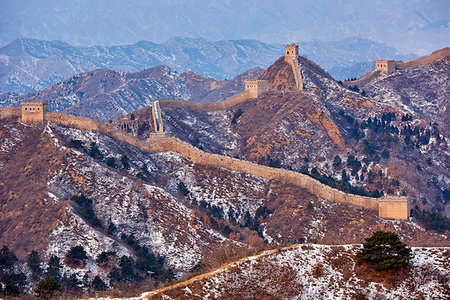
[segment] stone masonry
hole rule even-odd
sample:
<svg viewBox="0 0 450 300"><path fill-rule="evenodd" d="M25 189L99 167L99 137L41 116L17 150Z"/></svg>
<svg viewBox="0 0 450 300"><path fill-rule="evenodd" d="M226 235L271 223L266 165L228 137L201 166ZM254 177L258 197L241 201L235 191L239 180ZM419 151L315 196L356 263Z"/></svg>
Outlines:
<svg viewBox="0 0 450 300"><path fill-rule="evenodd" d="M21 119L23 123L32 124L41 124L43 123L45 119L45 115L48 110L48 103L44 101L24 101L23 103L22 101Z"/></svg>
<svg viewBox="0 0 450 300"><path fill-rule="evenodd" d="M252 81L246 81L244 82L245 86L245 90L250 98L255 98L266 92L270 90L270 85L268 81L264 80L256 80Z"/></svg>
<svg viewBox="0 0 450 300"><path fill-rule="evenodd" d="M378 60L376 61L375 70L381 71L381 73L388 75L392 73L396 70L396 64L394 60Z"/></svg>
<svg viewBox="0 0 450 300"><path fill-rule="evenodd" d="M299 90L303 90L303 84L300 67L299 65L298 58L299 53L298 50L298 45L291 43L290 45L286 45L285 48L285 62L289 63L292 67L298 91Z"/></svg>

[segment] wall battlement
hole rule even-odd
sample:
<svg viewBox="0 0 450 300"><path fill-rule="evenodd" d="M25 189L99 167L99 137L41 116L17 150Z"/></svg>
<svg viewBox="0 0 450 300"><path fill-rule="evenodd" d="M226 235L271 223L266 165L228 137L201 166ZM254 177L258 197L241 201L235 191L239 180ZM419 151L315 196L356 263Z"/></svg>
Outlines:
<svg viewBox="0 0 450 300"><path fill-rule="evenodd" d="M391 73L395 72L396 68L396 62L393 60L377 60L375 66L375 70L378 70L387 75L391 74Z"/></svg>

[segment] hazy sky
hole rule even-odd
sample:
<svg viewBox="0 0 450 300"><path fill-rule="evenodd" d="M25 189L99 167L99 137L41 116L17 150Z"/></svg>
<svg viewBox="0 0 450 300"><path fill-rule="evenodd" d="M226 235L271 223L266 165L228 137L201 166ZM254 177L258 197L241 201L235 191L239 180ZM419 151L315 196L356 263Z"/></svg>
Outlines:
<svg viewBox="0 0 450 300"><path fill-rule="evenodd" d="M161 43L175 36L200 37L211 40L232 39L256 39L267 42L284 43L294 41L322 40L326 41L337 40L353 36L360 36L393 46L404 53L413 52L417 54L423 54L449 45L450 37L449 23L450 17L450 0L325 0L207 0L73 0L0 0L0 44L4 45L18 37L27 37L50 40L61 40L76 45L108 45L134 43L141 40L146 40Z"/></svg>

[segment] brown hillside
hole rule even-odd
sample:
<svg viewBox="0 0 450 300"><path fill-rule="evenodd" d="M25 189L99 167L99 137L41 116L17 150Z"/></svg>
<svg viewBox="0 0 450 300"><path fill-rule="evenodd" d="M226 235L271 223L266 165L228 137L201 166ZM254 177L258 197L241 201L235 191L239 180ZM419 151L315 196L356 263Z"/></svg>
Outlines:
<svg viewBox="0 0 450 300"><path fill-rule="evenodd" d="M58 171L65 160L65 153L56 147L47 134L42 134L42 129L34 127L25 127L16 123L10 123L4 120L0 120L0 135L3 141L16 141L7 143L0 153L0 163L1 167L0 182L0 245L7 245L17 254L19 258L24 259L26 254L33 249L39 251L45 250L48 244L48 238L53 229L58 225L59 221L64 219L64 214L67 207L62 203L54 203L52 198L48 196L47 183L53 174Z"/></svg>
<svg viewBox="0 0 450 300"><path fill-rule="evenodd" d="M279 58L276 62L267 69L260 78L262 80L267 80L272 86L272 90L283 91L296 90L296 84L294 74L291 65L285 61L284 56Z"/></svg>
<svg viewBox="0 0 450 300"><path fill-rule="evenodd" d="M424 65L428 65L434 63L447 57L450 55L450 46L442 49L435 51L431 54L426 56L411 60L407 61L397 61L395 65L397 70L404 70L406 69ZM361 77L356 80L352 81L345 81L343 84L346 86L353 86L355 85L359 87L367 85L376 80L380 75L380 71L372 71Z"/></svg>

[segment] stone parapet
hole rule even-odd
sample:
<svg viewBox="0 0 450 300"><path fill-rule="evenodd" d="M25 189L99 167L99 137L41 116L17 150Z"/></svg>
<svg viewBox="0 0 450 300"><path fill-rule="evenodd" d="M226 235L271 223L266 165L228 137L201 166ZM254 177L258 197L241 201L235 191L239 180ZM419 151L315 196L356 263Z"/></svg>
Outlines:
<svg viewBox="0 0 450 300"><path fill-rule="evenodd" d="M18 120L21 116L21 108L19 107L9 107L5 108L0 108L0 119L16 119Z"/></svg>

